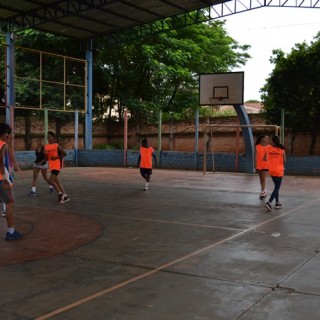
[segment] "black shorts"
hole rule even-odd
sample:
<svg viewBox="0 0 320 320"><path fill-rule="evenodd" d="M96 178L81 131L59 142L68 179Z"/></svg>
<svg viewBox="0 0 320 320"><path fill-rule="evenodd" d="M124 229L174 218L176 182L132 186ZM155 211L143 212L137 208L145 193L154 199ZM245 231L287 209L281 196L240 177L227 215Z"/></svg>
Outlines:
<svg viewBox="0 0 320 320"><path fill-rule="evenodd" d="M152 169L146 168L140 168L141 175L152 175Z"/></svg>
<svg viewBox="0 0 320 320"><path fill-rule="evenodd" d="M51 174L56 175L54 176L58 176L60 172L61 171L57 170L53 169L55 170L51 170Z"/></svg>

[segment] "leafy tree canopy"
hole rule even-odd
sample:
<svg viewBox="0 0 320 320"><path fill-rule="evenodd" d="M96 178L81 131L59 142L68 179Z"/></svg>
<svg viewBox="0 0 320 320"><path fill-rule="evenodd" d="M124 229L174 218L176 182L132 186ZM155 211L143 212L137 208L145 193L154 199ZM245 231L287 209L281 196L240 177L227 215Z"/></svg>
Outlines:
<svg viewBox="0 0 320 320"><path fill-rule="evenodd" d="M94 73L93 77L94 91L94 105L93 109L95 120L101 120L105 118L122 120L124 108L129 110L131 119L141 121L154 121L158 110L162 110L164 116L173 114L176 119L194 114L192 110L198 107L198 75L202 73L209 73L228 72L244 64L250 57L247 52L249 46L241 45L229 36L225 30L223 21L212 21L201 24L197 24L165 33L159 33L133 42L111 46L107 39L101 39L99 45L101 49L94 51ZM25 30L17 33L16 42L17 46L50 52L75 57L83 58L85 48L79 43L57 36L32 30ZM35 68L33 62L35 58L24 53L17 56L20 62L16 67L17 74L21 76L21 80L17 81L16 88L18 98L34 106L39 105L39 90L34 83L23 78L38 78L39 68ZM49 85L42 88L42 99L46 99L48 104L61 104L61 95ZM47 59L45 72L45 76L50 79L56 79L61 78L61 73L55 62ZM74 73L73 77L81 79L81 71L73 66ZM56 113L58 119L69 118L62 114ZM74 99L80 98L74 95Z"/></svg>
<svg viewBox="0 0 320 320"><path fill-rule="evenodd" d="M101 81L98 88L104 91L96 91L98 98L104 97L105 104L104 108L98 107L99 103L95 104L95 109L99 109L100 114L96 114L98 119L108 114L108 118L114 116L121 118L123 107L128 108L132 119L149 119L160 109L165 113L174 114L177 119L189 109L194 109L198 107L198 75L202 73L227 72L245 63L249 57L247 51L249 46L239 44L227 34L224 28L224 22L219 21L195 25L166 33L157 34L125 45L110 47L106 43L103 50L97 51L95 59ZM105 87L101 88L101 82Z"/></svg>
<svg viewBox="0 0 320 320"><path fill-rule="evenodd" d="M85 65L71 60L65 61L61 56L70 56L76 58L83 58L83 53L80 49L79 44L66 38L30 29L28 29L15 33L15 42L16 48L15 57L16 63L15 77L16 100L18 106L20 104L34 109L26 110L16 108L15 114L28 116L42 113L38 111L41 96L42 106L57 109L64 105L64 87L61 83L65 82L64 65L65 63L68 74L66 80L70 83L84 85L85 69ZM66 91L67 97L67 106L72 102L83 107L84 101L84 91L75 87L69 86ZM59 120L59 123L68 121L74 116L70 113L58 112L50 112L50 115ZM42 65L42 69L40 71L40 56L38 51L42 51L41 61ZM40 86L40 72L43 81ZM23 48L29 48L29 51ZM58 56L50 55L52 53Z"/></svg>
<svg viewBox="0 0 320 320"><path fill-rule="evenodd" d="M286 128L295 133L299 131L312 131L312 139L310 149L310 154L313 154L320 121L320 35L319 33L309 45L305 42L296 45L289 54L285 54L282 50L278 49L273 51L273 55L270 60L275 66L266 83L261 90L262 94L262 101L266 118L271 122L276 123L280 123L280 108L285 109L285 120Z"/></svg>

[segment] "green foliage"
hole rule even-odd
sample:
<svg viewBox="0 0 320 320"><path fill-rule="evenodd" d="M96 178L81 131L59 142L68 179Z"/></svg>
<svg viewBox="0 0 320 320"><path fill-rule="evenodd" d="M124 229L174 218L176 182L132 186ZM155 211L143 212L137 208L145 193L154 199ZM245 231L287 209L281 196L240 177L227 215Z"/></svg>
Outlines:
<svg viewBox="0 0 320 320"><path fill-rule="evenodd" d="M97 149L102 150L100 149L112 150L116 149L115 146L107 144L95 144L97 145L93 145L93 149Z"/></svg>
<svg viewBox="0 0 320 320"><path fill-rule="evenodd" d="M104 143L97 144L93 146L93 149L98 149L115 150L120 150L124 149L124 146L123 141L115 141L115 142L108 144L102 144Z"/></svg>
<svg viewBox="0 0 320 320"><path fill-rule="evenodd" d="M16 38L15 42L16 46L15 54L16 66L15 74L16 102L17 107L22 107L33 108L33 111L16 108L16 115L30 114L34 114L40 107L44 108L57 109L53 116L59 121L65 122L71 119L72 114L57 111L63 108L67 110L73 110L75 109L84 110L85 98L85 94L83 86L85 82L85 64L76 60L64 59L63 55L75 57L79 57L79 53L78 45L68 39L37 31L28 29L16 33ZM40 68L40 60L42 64L42 68ZM63 71L66 67L66 73ZM40 79L43 79L40 85ZM39 51L42 51L41 56ZM50 54L55 52L55 55Z"/></svg>
<svg viewBox="0 0 320 320"><path fill-rule="evenodd" d="M310 45L304 42L296 45L289 54L285 54L282 50L273 50L273 56L270 60L275 66L273 71L267 80L265 85L261 90L265 116L270 122L280 124L280 108L285 109L285 120L286 128L290 129L294 133L300 131L312 131L313 135L310 148L310 154L314 153L315 140L319 129L320 117L320 40L319 34Z"/></svg>
<svg viewBox="0 0 320 320"><path fill-rule="evenodd" d="M213 113L212 116L213 117L237 117L237 115L234 109L228 109L224 110L219 110Z"/></svg>
<svg viewBox="0 0 320 320"><path fill-rule="evenodd" d="M253 99L251 100L245 101L245 103L260 103L260 101L258 100Z"/></svg>
<svg viewBox="0 0 320 320"><path fill-rule="evenodd" d="M108 118L112 118L115 114L121 119L123 115L123 109L128 108L132 120L150 122L157 120L155 116L160 109L165 113L174 113L176 118L181 113L189 113L189 110L195 110L198 106L198 73L226 72L245 63L249 56L246 52L249 46L240 46L236 41L229 37L224 29L224 22L219 21L195 25L165 33L161 33L147 37L133 43L111 47L104 43L105 49L96 53L96 73L99 77L99 83L95 87L95 91L98 97L95 102L94 112L97 119L102 118L107 114ZM104 88L100 83L105 83Z"/></svg>
<svg viewBox="0 0 320 320"><path fill-rule="evenodd" d="M194 112L198 106L198 75L202 73L227 72L246 63L249 56L247 52L248 46L241 46L225 32L223 21L212 21L146 37L134 42L110 47L108 40L101 40L101 49L94 52L93 89L93 114L96 121L107 119L115 119L122 121L125 107L129 110L131 121L152 123L157 121L158 110L162 110L163 114L174 114L175 118L190 116L194 118ZM44 67L41 71L42 78L46 80L40 89L37 82L40 77L39 56L28 50L20 51L19 47L48 51L61 55L83 58L84 54L79 48L79 44L66 38L32 30L24 30L16 34L16 57L17 61L16 68L17 81L16 90L16 97L17 105L28 105L36 110L41 102L42 106L57 109L62 105L66 104L67 109L73 109L84 104L82 91L75 86L85 82L85 75L77 61L67 62L67 84L66 88L54 82L60 82L64 77L61 58L43 54ZM59 121L68 121L72 114L57 112L53 115ZM17 109L17 115L26 111ZM65 91L67 95L66 101L62 98Z"/></svg>
<svg viewBox="0 0 320 320"><path fill-rule="evenodd" d="M226 109L221 109L218 107L203 107L199 108L199 115L203 117L208 117L212 118L217 117L232 117L236 116L236 112L235 112L234 108Z"/></svg>

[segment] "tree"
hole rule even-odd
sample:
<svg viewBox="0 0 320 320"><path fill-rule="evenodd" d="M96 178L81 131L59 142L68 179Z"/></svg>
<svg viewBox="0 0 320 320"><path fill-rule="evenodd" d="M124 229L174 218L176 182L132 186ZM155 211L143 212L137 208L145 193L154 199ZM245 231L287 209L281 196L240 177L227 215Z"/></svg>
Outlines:
<svg viewBox="0 0 320 320"><path fill-rule="evenodd" d="M156 34L131 43L111 47L105 42L104 49L97 52L97 60L105 77L105 91L98 96L107 96L108 109L99 108L100 114L117 114L120 119L124 107L128 108L133 119L144 119L148 121L160 108L163 112L177 115L183 113L186 109L198 107L198 74L202 73L225 72L244 64L249 57L246 52L249 47L240 45L227 34L223 27L225 22L218 21L204 24L199 24L165 33Z"/></svg>
<svg viewBox="0 0 320 320"><path fill-rule="evenodd" d="M320 113L320 35L319 33L309 45L304 42L300 44L296 44L290 53L286 55L282 50L274 50L270 61L275 64L274 69L267 80L265 86L261 89L262 95L262 102L264 106L265 116L269 121L279 123L280 121L280 109L285 108L286 128L292 131L294 140L295 133L302 131L307 131L311 132L312 136L309 153L310 155L314 155L317 136L319 132Z"/></svg>
<svg viewBox="0 0 320 320"><path fill-rule="evenodd" d="M57 111L63 106L66 101L66 109L74 109L75 105L80 107L84 106L84 90L75 86L85 83L85 64L81 64L75 60L63 59L63 55L82 58L77 44L68 39L50 34L37 31L31 29L27 29L16 33L15 42L16 47L15 56L15 79L16 103L15 116L25 116L26 130L25 140L27 149L31 147L30 131L31 129L31 117L37 115L43 115L39 108L41 97L41 106L58 110L55 112L50 112L48 115L56 120L56 126L55 130L58 137L63 123L70 121L73 115L69 113ZM65 80L69 85L61 85ZM43 81L40 86L40 73ZM40 71L40 59L42 63L42 68ZM66 76L63 68L66 67ZM28 110L19 107L19 106L27 108ZM41 58L39 52L42 51ZM46 53L50 50L50 54ZM66 100L64 98L66 94Z"/></svg>
<svg viewBox="0 0 320 320"><path fill-rule="evenodd" d="M129 110L131 118L137 121L155 121L158 109L177 118L182 114L189 115L188 111L198 107L198 73L226 72L244 64L249 57L247 53L249 46L241 46L224 31L224 21L213 21L171 31L167 33L160 33L146 37L134 42L111 46L107 39L102 39L98 50L94 51L93 112L94 119L100 120L104 118L122 120L125 107ZM17 46L38 50L48 51L63 55L83 58L83 54L78 43L65 38L32 30L25 30L17 33L16 42ZM16 83L16 89L17 103L26 103L32 106L39 106L40 92L33 79L39 78L39 67L35 68L34 57L20 53L17 49L17 58L21 63L17 63L17 75L21 77ZM61 105L62 96L49 82L41 88L42 102L50 106ZM46 58L46 68L42 75L49 79L61 79L61 72L56 61ZM57 120L57 128L62 122L70 120L70 115L56 111L54 115ZM30 117L35 111L17 109L15 113ZM73 72L73 78L81 77L79 70L71 66ZM78 96L74 93L70 93L71 101L77 101Z"/></svg>

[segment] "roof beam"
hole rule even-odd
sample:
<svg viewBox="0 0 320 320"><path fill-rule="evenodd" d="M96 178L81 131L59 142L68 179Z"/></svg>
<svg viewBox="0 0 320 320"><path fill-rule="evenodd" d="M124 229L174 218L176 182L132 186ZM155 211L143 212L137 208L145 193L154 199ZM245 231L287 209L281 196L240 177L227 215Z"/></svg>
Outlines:
<svg viewBox="0 0 320 320"><path fill-rule="evenodd" d="M182 10L180 11L184 11L187 9L183 7L173 3L172 1L165 0L161 0L161 2L166 4L177 9Z"/></svg>
<svg viewBox="0 0 320 320"><path fill-rule="evenodd" d="M221 18L238 13L264 7L275 7L320 8L320 0L300 0L298 3L297 0L263 0L263 3L259 0L230 0L232 1L223 2L212 6L210 5L202 9L195 10L196 14L195 17L188 12L173 16L132 28L130 30L126 30L115 32L107 36L110 43L124 42L133 41L143 37L188 26L198 23L207 22L212 20ZM161 0L167 2L167 0Z"/></svg>
<svg viewBox="0 0 320 320"><path fill-rule="evenodd" d="M180 0L150 0L146 1L122 0L53 0L49 1L31 0L16 0L13 5L9 0L0 2L0 9L3 15L0 19L2 31L12 31L25 28L30 28L74 38L92 38L107 35L110 40L117 42L130 41L156 33L168 31L211 20L262 7L285 7L308 8L320 8L320 0L232 0L228 1L222 0L198 0L192 7L205 7L204 9L200 9L189 12L188 2ZM156 8L160 8L163 10L158 12Z"/></svg>
<svg viewBox="0 0 320 320"><path fill-rule="evenodd" d="M120 2L135 9L149 14L154 16L155 17L159 19L159 18L163 18L163 16L159 14L154 11L152 11L148 9L142 8L142 7L131 2L126 1L124 0L120 0Z"/></svg>

